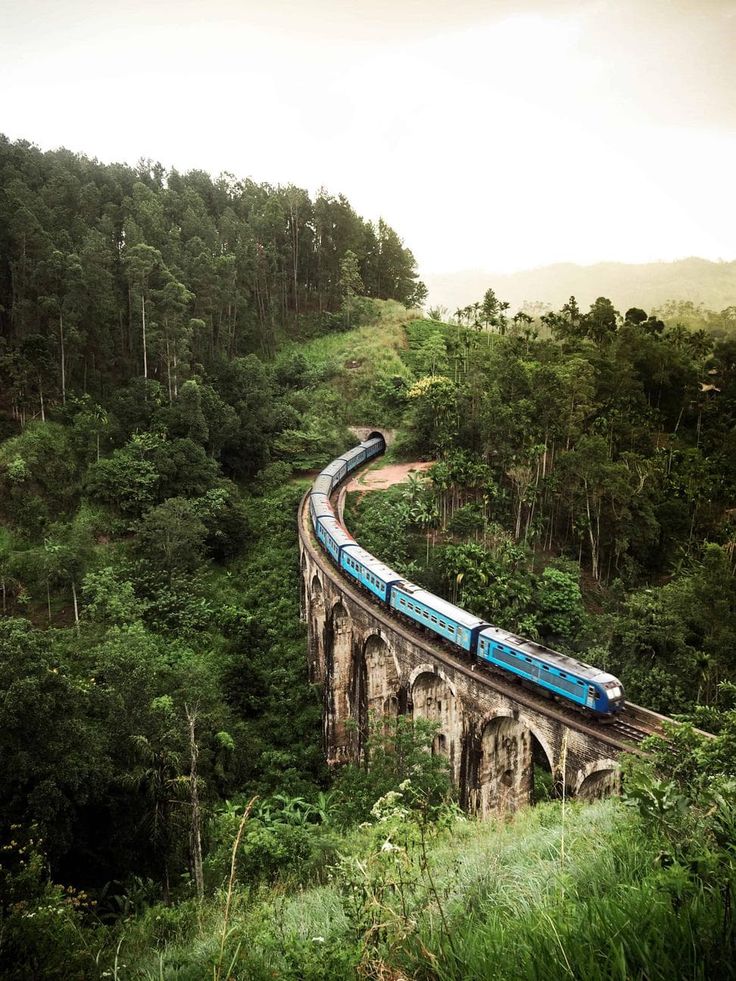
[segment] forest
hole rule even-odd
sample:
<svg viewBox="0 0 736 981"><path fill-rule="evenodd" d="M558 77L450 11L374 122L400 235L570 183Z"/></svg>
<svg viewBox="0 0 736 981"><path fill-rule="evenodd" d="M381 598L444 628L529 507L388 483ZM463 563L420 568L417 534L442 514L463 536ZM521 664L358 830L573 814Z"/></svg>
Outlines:
<svg viewBox="0 0 736 981"><path fill-rule="evenodd" d="M179 174L147 161L132 169L2 139L0 157L0 975L10 978L528 978L733 977L733 889L736 884L736 580L736 336L727 310L691 322L682 306L618 311L602 296L583 312L573 297L557 311L512 311L491 289L448 323L416 309L426 299L411 253L388 224L363 222L345 199L198 173ZM347 523L361 543L402 572L493 622L610 670L623 680L630 698L687 723L626 762L624 800L585 805L559 801L540 773L533 808L513 818L478 824L459 812L442 757L428 753L434 733L410 718L374 728L363 763L328 773L321 743L321 693L308 682L304 627L300 622L295 510L312 474L353 442L353 423L393 428L393 459L433 461L426 477L348 501ZM693 725L716 735L703 743Z"/></svg>

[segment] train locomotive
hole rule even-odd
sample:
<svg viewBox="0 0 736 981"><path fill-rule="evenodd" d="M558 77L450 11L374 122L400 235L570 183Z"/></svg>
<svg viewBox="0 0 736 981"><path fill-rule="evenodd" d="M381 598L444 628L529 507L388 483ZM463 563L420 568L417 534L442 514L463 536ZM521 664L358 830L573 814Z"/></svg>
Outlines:
<svg viewBox="0 0 736 981"><path fill-rule="evenodd" d="M463 652L504 672L552 697L601 718L613 717L624 708L625 698L622 683L612 675L492 625L410 582L361 547L338 519L330 499L333 492L356 469L385 451L385 442L382 434L374 433L369 438L330 463L316 478L309 494L310 517L317 540L341 571L356 582L387 608L407 618Z"/></svg>

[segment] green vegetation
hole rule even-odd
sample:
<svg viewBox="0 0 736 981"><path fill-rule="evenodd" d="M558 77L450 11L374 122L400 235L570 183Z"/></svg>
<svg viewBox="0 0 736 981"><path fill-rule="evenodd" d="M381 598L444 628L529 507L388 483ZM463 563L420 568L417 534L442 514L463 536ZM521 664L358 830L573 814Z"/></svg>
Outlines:
<svg viewBox="0 0 736 981"><path fill-rule="evenodd" d="M0 141L0 974L9 978L298 978L725 977L732 976L736 693L734 550L736 343L728 322L693 322L680 307L620 314L602 297L584 314L572 297L560 311L512 317L491 289L456 325L422 319L406 305L422 296L411 255L387 226L363 223L343 200L149 166L133 170ZM443 757L429 753L435 732L420 720L374 721L363 759L329 774L322 751L322 694L310 685L299 605L295 514L312 472L350 444L352 423L396 428L393 456L434 460L427 477L349 501L348 522L364 545L410 576L489 619L616 671L634 698L709 728L718 738L703 745L689 725L651 747L651 758L629 764L626 801L583 806L553 800L510 821L477 824L459 814Z"/></svg>
<svg viewBox="0 0 736 981"><path fill-rule="evenodd" d="M666 713L689 713L721 702L721 682L736 682L736 584L733 573L734 538L736 381L733 332L718 337L632 309L623 317L602 297L584 314L572 297L562 309L537 318L514 316L490 289L473 308L474 324L469 328L419 320L408 325L403 360L410 375L402 391L404 412L398 447L404 454L437 459L427 475L385 492L349 500L347 522L361 543L405 574L492 622L535 638L613 671L624 680L630 698Z"/></svg>

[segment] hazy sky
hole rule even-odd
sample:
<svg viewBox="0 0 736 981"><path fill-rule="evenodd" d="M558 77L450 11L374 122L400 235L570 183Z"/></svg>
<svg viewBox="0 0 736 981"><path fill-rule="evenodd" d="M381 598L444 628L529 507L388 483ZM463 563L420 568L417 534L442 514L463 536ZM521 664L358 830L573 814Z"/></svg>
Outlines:
<svg viewBox="0 0 736 981"><path fill-rule="evenodd" d="M527 0L360 0L147 0L0 0L0 132L50 148L63 145L106 161L151 157L181 170L195 167L345 194L364 217L384 217L414 251L423 274L469 268L508 271L556 261L640 261L695 256L736 259L736 0Z"/></svg>

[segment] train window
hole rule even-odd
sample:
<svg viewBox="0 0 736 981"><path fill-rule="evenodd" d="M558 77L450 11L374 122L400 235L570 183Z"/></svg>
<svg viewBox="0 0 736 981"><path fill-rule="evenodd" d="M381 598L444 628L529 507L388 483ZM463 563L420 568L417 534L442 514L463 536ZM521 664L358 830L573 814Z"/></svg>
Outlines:
<svg viewBox="0 0 736 981"><path fill-rule="evenodd" d="M455 628L453 626L449 625L448 626L447 630L448 629L450 633L454 633L455 632Z"/></svg>
<svg viewBox="0 0 736 981"><path fill-rule="evenodd" d="M446 628L446 625L444 621L440 620L439 623L442 628Z"/></svg>
<svg viewBox="0 0 736 981"><path fill-rule="evenodd" d="M425 609L424 611L423 609L422 614L425 619L429 619L429 614Z"/></svg>
<svg viewBox="0 0 736 981"><path fill-rule="evenodd" d="M400 600L400 604L406 606L406 602L405 599L401 598Z"/></svg>
<svg viewBox="0 0 736 981"><path fill-rule="evenodd" d="M435 625L438 622L436 617L432 616L431 619L431 620Z"/></svg>

